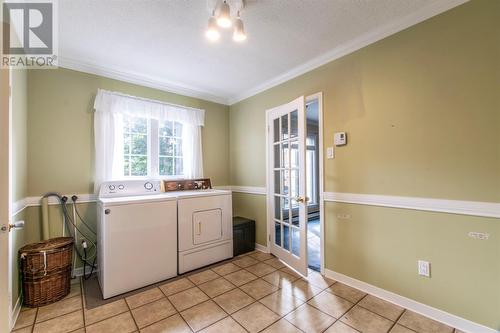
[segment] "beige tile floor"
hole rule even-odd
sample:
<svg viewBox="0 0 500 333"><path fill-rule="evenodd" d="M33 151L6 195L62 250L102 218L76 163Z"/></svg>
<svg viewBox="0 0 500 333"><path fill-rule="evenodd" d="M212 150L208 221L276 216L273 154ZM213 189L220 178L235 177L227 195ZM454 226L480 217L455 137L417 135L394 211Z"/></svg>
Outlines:
<svg viewBox="0 0 500 333"><path fill-rule="evenodd" d="M73 284L70 295L56 303L35 309L22 308L13 332L20 333L59 333L70 332L87 333L116 332L120 333L141 332L300 332L354 333L358 332L425 333L461 333L452 328L377 298L338 282L323 277L312 270L307 280L303 279L271 255L255 251L221 265L209 267L201 272L89 310L85 308L79 280Z"/></svg>

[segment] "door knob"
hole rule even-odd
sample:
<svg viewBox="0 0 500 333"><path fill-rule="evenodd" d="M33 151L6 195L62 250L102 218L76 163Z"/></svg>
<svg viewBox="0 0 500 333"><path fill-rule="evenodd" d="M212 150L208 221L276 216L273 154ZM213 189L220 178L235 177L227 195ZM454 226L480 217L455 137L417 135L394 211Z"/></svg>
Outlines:
<svg viewBox="0 0 500 333"><path fill-rule="evenodd" d="M12 224L4 225L2 225L2 227L0 229L2 232L9 232L13 229L22 229L24 226L25 222L23 221L18 221Z"/></svg>
<svg viewBox="0 0 500 333"><path fill-rule="evenodd" d="M299 203L303 203L305 202L305 198L300 196L298 196L294 199Z"/></svg>
<svg viewBox="0 0 500 333"><path fill-rule="evenodd" d="M304 203L309 201L309 198L307 197L297 196L296 198L295 196L295 201L297 201L299 203Z"/></svg>

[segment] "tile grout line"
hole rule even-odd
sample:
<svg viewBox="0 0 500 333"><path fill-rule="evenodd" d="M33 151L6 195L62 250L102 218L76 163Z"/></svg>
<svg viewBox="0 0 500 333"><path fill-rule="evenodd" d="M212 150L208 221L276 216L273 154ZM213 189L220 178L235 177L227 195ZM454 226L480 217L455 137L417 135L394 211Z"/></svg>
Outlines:
<svg viewBox="0 0 500 333"><path fill-rule="evenodd" d="M137 331L139 331L139 327L134 316L133 315L132 311L127 301L126 300L125 298L124 300L126 305L128 309L128 311L130 314L137 329ZM109 317L112 318L117 316L112 316L114 317ZM125 313L127 312L124 312L121 314Z"/></svg>
<svg viewBox="0 0 500 333"><path fill-rule="evenodd" d="M206 302L209 301L211 301L218 307L226 314L226 316L220 319L215 322L208 325L196 331L188 324L188 325L192 330L193 332L197 332L202 330L215 324L223 320L229 316L230 317L234 320L227 311L226 311L205 292L200 288L198 286L200 285L196 285L197 288L209 298L208 300L197 304L193 306L193 307ZM215 272L213 272L219 276L219 277L224 278L223 276L218 274ZM215 280L215 279L211 280L206 282L209 282ZM186 310L182 310L184 311L188 310L187 308ZM237 285L236 288L238 288Z"/></svg>
<svg viewBox="0 0 500 333"><path fill-rule="evenodd" d="M229 317L237 323L241 327L247 332L249 332L249 330L243 326L240 322L233 317L234 314L256 303L258 303L264 306L266 306L261 303L253 297L240 288L240 287L255 281L262 278L255 274L236 264L232 262L236 267L240 268L239 270L226 274L227 275L243 270L257 277L257 278L247 282L239 286L234 284L221 275L220 276L235 286L235 288L229 291L237 289L244 293L244 294L249 296L254 301L247 305L230 314L216 302L211 297L210 299L227 314L227 316L207 326L207 328ZM257 260L257 263L246 267L250 267L256 265L262 261L259 260L252 257L252 259ZM259 332L274 324L276 321L260 330ZM215 296L214 298L224 294L225 293ZM271 312L276 313L270 309L269 309ZM204 293L209 297L208 294ZM280 317L278 320L282 319ZM268 281L262 280L266 282Z"/></svg>
<svg viewBox="0 0 500 333"><path fill-rule="evenodd" d="M399 321L406 311L406 309L402 309L404 310L402 312L394 322L394 323L390 328L388 332L390 332L397 324L398 326L398 321ZM405 327L404 325L401 326ZM411 331L413 331L412 329Z"/></svg>

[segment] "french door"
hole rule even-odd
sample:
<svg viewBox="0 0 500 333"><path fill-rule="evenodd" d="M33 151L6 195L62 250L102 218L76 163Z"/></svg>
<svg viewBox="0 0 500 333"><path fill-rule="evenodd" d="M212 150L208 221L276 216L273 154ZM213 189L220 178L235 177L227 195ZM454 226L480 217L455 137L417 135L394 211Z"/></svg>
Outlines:
<svg viewBox="0 0 500 333"><path fill-rule="evenodd" d="M268 162L267 170L268 174L267 198L268 206L268 228L270 236L270 249L272 253L293 268L307 277L307 208L305 162L306 161L305 150L306 123L305 118L305 101L303 95L294 101L267 111L268 142L267 140Z"/></svg>

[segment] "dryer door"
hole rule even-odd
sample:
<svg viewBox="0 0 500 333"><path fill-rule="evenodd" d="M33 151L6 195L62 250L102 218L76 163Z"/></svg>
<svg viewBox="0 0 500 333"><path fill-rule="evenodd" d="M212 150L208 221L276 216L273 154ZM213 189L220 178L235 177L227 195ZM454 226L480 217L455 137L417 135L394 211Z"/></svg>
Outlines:
<svg viewBox="0 0 500 333"><path fill-rule="evenodd" d="M222 235L222 211L219 207L219 209L206 210L193 212L193 232L194 230L193 239L193 244L198 245L209 242L214 241L221 239Z"/></svg>
<svg viewBox="0 0 500 333"><path fill-rule="evenodd" d="M215 195L211 196L190 197L178 200L179 251L181 252L218 243L219 242L232 239L232 220L231 199L231 195Z"/></svg>

